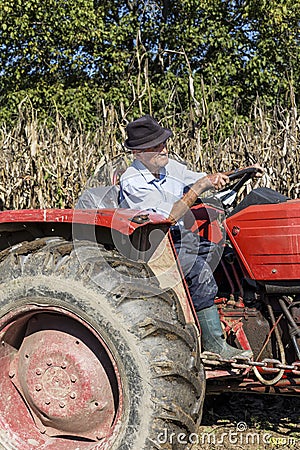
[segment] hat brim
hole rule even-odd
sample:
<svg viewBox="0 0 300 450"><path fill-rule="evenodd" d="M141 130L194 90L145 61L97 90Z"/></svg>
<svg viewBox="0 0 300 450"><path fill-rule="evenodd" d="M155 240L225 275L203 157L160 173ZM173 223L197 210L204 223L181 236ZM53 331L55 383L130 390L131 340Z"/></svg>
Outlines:
<svg viewBox="0 0 300 450"><path fill-rule="evenodd" d="M170 137L173 135L172 131L168 129L164 128L162 134L154 139L143 144L138 145L128 139L124 142L125 147L129 150L143 150L151 148L156 146L164 142Z"/></svg>

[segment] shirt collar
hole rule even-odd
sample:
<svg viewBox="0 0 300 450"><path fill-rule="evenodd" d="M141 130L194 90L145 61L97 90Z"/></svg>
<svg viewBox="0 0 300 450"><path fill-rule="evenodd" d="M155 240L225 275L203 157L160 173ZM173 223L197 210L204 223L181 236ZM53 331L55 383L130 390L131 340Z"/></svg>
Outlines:
<svg viewBox="0 0 300 450"><path fill-rule="evenodd" d="M155 181L157 182L162 181L165 177L167 173L167 171L166 167L164 167L160 169L161 177L158 181L157 179L142 162L138 160L134 160L134 161L132 164L132 166L136 168L143 176L145 179L147 183L151 183Z"/></svg>

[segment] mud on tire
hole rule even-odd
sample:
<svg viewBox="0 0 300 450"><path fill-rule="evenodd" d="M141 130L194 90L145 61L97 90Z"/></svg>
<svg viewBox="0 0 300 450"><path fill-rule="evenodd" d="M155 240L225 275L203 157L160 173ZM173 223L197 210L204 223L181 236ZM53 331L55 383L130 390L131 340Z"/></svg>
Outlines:
<svg viewBox="0 0 300 450"><path fill-rule="evenodd" d="M194 327L184 323L184 317L178 300L173 292L160 293L158 286L145 265L128 261L113 250L105 250L103 246L82 241L75 244L57 238L44 238L18 246L0 253L0 313L2 340L2 349L8 347L13 350L11 358L19 360L24 336L32 336L36 332L63 332L81 339L91 353L99 359L109 381L115 409L109 431L104 437L93 440L85 431L77 437L71 421L64 417L62 433L49 432L47 428L58 429L58 424L29 402L36 393L32 394L29 400L17 393L18 402L33 412L24 427L29 428L31 439L50 449L76 449L130 449L134 450L167 448L172 449L187 449L190 433L196 433L201 418L205 385L205 377L199 357L197 333ZM9 376L9 368L1 367L1 382L0 427L16 440L16 448L26 450L25 430L16 423L8 422L8 414L4 406L6 396L5 385L17 391ZM26 328L33 317L42 321L42 325L26 333ZM122 273L135 279L134 283L122 284ZM103 350L100 357L94 344L95 338ZM111 287L109 291L103 290L100 278ZM41 347L44 361L50 349ZM76 323L82 331L77 336L74 327ZM66 373L59 367L58 378ZM41 434L40 421L46 430ZM60 395L64 396L70 392L64 390ZM99 250L104 259L99 261ZM1 354L4 361L7 351ZM101 392L101 384L96 388Z"/></svg>

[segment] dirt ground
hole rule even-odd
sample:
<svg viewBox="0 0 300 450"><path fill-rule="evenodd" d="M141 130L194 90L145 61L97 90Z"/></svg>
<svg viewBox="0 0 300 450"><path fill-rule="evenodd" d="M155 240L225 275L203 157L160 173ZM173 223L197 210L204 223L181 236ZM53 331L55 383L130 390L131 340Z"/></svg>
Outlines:
<svg viewBox="0 0 300 450"><path fill-rule="evenodd" d="M202 423L197 434L191 435L187 438L188 443L185 449L198 450L295 450L300 450L300 398L270 395L238 394L232 394L207 397L205 404Z"/></svg>

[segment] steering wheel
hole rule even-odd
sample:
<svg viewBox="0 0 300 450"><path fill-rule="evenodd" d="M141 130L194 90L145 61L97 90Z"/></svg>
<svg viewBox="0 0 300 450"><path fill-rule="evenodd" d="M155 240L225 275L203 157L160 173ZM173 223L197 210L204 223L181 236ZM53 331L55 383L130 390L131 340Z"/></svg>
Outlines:
<svg viewBox="0 0 300 450"><path fill-rule="evenodd" d="M243 169L239 170L233 173L228 176L231 182L238 180L236 183L232 183L216 193L215 193L213 197L218 199L223 205L223 206L228 207L232 205L236 198L237 194L243 185L257 173L258 169L255 167L250 167ZM206 202L209 200L207 197Z"/></svg>
<svg viewBox="0 0 300 450"><path fill-rule="evenodd" d="M251 178L257 173L258 169L255 167L249 167L242 169L234 172L228 176L231 181L233 181L236 179L242 179L236 184L240 184L240 187L247 181Z"/></svg>

